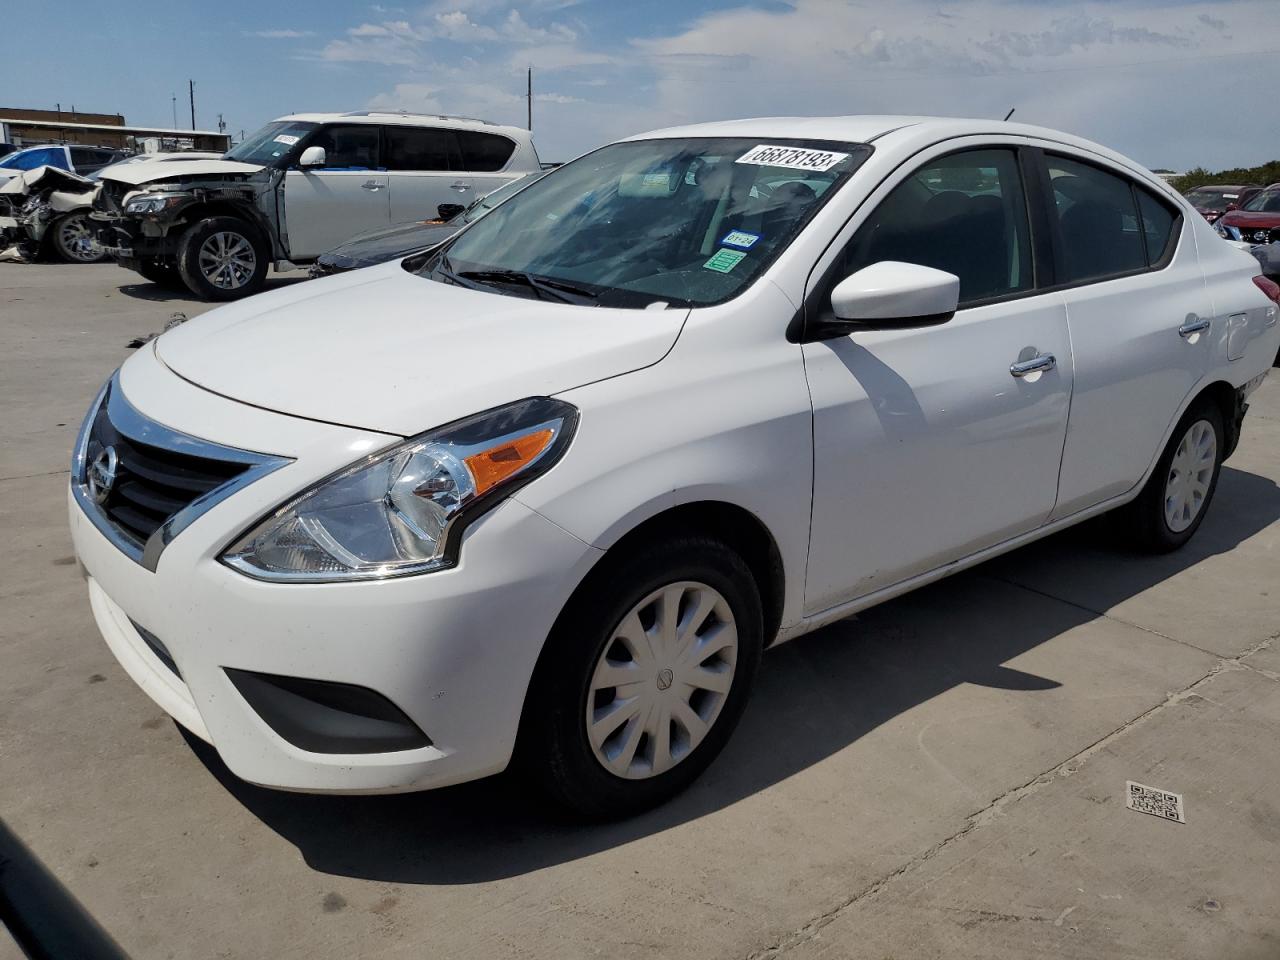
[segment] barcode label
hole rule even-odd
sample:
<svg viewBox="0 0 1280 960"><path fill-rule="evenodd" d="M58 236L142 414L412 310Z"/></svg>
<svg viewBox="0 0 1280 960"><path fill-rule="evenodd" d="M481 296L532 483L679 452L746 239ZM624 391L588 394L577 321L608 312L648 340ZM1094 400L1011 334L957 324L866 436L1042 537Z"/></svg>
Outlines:
<svg viewBox="0 0 1280 960"><path fill-rule="evenodd" d="M1180 823L1186 823L1182 795L1173 793L1127 780L1126 785L1126 805L1128 809Z"/></svg>

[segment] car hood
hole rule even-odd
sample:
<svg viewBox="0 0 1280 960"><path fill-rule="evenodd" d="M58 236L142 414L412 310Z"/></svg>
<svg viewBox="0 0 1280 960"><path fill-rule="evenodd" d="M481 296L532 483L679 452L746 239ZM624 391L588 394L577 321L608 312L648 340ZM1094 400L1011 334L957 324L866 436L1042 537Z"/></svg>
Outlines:
<svg viewBox="0 0 1280 960"><path fill-rule="evenodd" d="M1222 219L1222 223L1241 228L1270 228L1280 226L1280 212L1258 212L1237 210L1225 215Z"/></svg>
<svg viewBox="0 0 1280 960"><path fill-rule="evenodd" d="M219 159L175 162L157 161L146 161L104 168L101 173L101 178L136 186L155 181L180 177L216 177L231 174L242 175L256 173L264 169L263 166Z"/></svg>
<svg viewBox="0 0 1280 960"><path fill-rule="evenodd" d="M415 222L363 233L343 243L320 258L321 262L331 258L340 259L356 266L365 266L385 262L440 243L458 231L461 227L448 223L431 223Z"/></svg>
<svg viewBox="0 0 1280 960"><path fill-rule="evenodd" d="M220 395L277 412L348 426L410 436L470 414L525 397L550 395L657 363L672 348L689 310L633 310L567 305L446 285L408 273L396 262L353 273L303 283L224 306L174 328L155 341L157 356L179 376Z"/></svg>

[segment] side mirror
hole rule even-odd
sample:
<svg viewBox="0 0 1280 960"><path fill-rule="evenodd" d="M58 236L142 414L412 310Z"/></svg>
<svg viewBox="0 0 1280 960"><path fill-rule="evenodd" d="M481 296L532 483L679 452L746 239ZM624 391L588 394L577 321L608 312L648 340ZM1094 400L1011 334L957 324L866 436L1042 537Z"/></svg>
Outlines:
<svg viewBox="0 0 1280 960"><path fill-rule="evenodd" d="M299 167L303 168L320 167L324 166L327 158L325 149L318 146L310 146L303 151L299 159Z"/></svg>
<svg viewBox="0 0 1280 960"><path fill-rule="evenodd" d="M957 310L960 280L955 275L923 265L893 261L882 261L863 268L838 283L831 293L831 308L838 326L843 327L854 324L873 327L904 327L932 325L948 321Z"/></svg>
<svg viewBox="0 0 1280 960"><path fill-rule="evenodd" d="M1231 201L1226 204L1225 208L1226 212L1231 212L1239 209L1239 203L1235 201Z"/></svg>
<svg viewBox="0 0 1280 960"><path fill-rule="evenodd" d="M466 208L465 205L456 203L440 203L437 208L439 220L448 221L464 212Z"/></svg>

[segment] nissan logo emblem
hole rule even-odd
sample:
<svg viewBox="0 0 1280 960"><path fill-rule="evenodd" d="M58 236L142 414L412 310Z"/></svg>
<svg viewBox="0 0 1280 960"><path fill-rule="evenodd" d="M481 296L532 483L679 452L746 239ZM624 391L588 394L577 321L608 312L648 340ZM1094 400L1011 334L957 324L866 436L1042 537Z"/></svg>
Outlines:
<svg viewBox="0 0 1280 960"><path fill-rule="evenodd" d="M113 447L108 446L99 453L90 466L87 473L87 483L90 494L96 503L103 504L106 500L116 480L118 465L118 456Z"/></svg>

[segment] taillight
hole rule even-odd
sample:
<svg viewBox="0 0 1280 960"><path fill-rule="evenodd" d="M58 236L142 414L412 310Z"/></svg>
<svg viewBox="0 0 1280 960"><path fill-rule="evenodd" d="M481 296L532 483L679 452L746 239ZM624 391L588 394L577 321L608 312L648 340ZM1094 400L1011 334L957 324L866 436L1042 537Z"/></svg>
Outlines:
<svg viewBox="0 0 1280 960"><path fill-rule="evenodd" d="M1280 304L1280 286L1274 281L1262 275L1257 275L1252 278L1254 283L1269 299L1275 303Z"/></svg>

